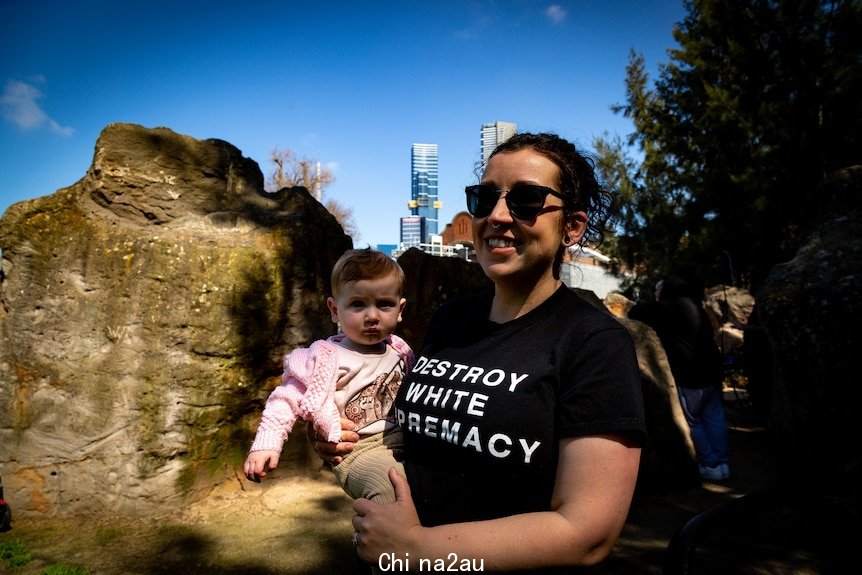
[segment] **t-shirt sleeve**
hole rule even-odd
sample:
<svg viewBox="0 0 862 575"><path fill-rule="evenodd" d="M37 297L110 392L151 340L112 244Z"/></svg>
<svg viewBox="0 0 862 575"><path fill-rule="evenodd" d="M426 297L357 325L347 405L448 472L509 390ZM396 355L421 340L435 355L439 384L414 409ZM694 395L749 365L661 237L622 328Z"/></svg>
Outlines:
<svg viewBox="0 0 862 575"><path fill-rule="evenodd" d="M605 328L597 331L579 343L580 349L571 351L572 360L562 371L557 416L558 432L561 438L610 433L630 433L641 442L645 439L646 431L642 391L639 370L633 342L627 331L621 326L617 328Z"/></svg>

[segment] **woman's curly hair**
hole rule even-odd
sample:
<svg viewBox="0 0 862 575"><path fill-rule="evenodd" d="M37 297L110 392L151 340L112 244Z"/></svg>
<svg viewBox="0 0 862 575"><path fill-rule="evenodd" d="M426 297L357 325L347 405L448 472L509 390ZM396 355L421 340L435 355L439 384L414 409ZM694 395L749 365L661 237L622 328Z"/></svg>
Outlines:
<svg viewBox="0 0 862 575"><path fill-rule="evenodd" d="M559 168L560 177L559 190L566 198L564 206L565 213L570 214L575 211L584 211L587 215L587 228L579 243L583 245L598 245L603 239L606 225L614 203L612 194L598 179L595 169L595 161L592 156L579 150L570 142L552 133L518 133L498 146L488 159L500 153L513 152L531 148L551 161Z"/></svg>

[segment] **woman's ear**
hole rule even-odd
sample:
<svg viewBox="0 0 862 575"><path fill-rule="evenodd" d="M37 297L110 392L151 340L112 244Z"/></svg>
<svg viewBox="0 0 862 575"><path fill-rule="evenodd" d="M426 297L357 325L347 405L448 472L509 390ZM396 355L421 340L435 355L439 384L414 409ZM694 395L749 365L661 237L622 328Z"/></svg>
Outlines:
<svg viewBox="0 0 862 575"><path fill-rule="evenodd" d="M564 247L569 247L578 243L583 237L587 228L587 217L586 213L582 211L578 211L568 215L564 228L561 242Z"/></svg>

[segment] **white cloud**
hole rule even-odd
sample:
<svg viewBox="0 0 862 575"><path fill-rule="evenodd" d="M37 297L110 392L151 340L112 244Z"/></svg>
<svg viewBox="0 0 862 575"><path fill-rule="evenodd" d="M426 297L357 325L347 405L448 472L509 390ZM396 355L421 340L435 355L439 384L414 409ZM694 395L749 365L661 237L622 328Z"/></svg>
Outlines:
<svg viewBox="0 0 862 575"><path fill-rule="evenodd" d="M61 126L53 119L46 114L37 101L44 97L43 93L33 85L17 80L8 80L0 97L0 110L4 119L13 124L23 131L31 131L46 128L58 135L66 137L71 136L74 132L74 128Z"/></svg>
<svg viewBox="0 0 862 575"><path fill-rule="evenodd" d="M545 15L555 24L559 24L563 22L566 18L567 14L566 10L561 5L557 4L551 4L545 11Z"/></svg>

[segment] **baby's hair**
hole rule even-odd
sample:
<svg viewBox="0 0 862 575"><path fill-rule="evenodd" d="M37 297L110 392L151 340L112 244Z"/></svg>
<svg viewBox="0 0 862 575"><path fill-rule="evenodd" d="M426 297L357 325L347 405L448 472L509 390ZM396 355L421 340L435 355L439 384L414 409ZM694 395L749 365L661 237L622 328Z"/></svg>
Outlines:
<svg viewBox="0 0 862 575"><path fill-rule="evenodd" d="M352 249L345 252L334 265L331 275L331 287L333 295L337 297L340 289L345 283L353 281L376 279L392 275L397 279L399 293L403 291L404 279L404 273L401 267L395 260L381 252L370 248Z"/></svg>

